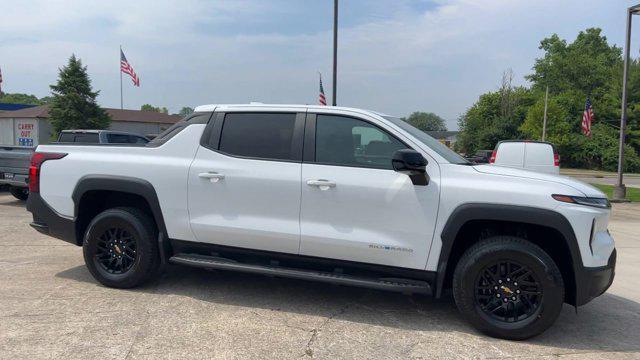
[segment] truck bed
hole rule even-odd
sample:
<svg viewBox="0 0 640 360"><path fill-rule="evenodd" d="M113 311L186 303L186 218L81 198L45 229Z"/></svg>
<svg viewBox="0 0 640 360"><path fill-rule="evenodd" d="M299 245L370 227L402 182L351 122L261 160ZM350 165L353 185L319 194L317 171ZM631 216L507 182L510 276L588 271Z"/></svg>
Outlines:
<svg viewBox="0 0 640 360"><path fill-rule="evenodd" d="M28 174L30 163L30 159L34 151L34 148L29 148L13 146L0 146L0 184L9 184L9 185L26 187L28 184Z"/></svg>

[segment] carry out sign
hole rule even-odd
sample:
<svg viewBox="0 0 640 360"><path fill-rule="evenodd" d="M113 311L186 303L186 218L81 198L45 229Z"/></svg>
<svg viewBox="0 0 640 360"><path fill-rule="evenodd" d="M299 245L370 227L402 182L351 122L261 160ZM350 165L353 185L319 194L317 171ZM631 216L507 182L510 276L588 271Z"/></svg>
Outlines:
<svg viewBox="0 0 640 360"><path fill-rule="evenodd" d="M38 132L36 119L15 119L15 127L14 131L15 137L15 145L20 146L29 147L33 147L37 145L37 136Z"/></svg>

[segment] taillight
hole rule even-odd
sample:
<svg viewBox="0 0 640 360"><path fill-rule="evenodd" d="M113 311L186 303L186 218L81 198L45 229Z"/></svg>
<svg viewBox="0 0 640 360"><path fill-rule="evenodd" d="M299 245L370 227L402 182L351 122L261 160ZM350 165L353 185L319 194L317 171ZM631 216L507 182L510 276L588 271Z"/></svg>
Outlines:
<svg viewBox="0 0 640 360"><path fill-rule="evenodd" d="M491 158L490 156L489 163L491 164L495 163L496 157L496 152L495 149L492 153Z"/></svg>
<svg viewBox="0 0 640 360"><path fill-rule="evenodd" d="M559 167L560 165L560 159L558 154L554 154L554 166Z"/></svg>
<svg viewBox="0 0 640 360"><path fill-rule="evenodd" d="M66 153L54 153L38 152L34 152L32 156L29 171L29 191L35 193L39 193L39 183L40 169L42 165L45 161L50 160L60 159L66 156Z"/></svg>

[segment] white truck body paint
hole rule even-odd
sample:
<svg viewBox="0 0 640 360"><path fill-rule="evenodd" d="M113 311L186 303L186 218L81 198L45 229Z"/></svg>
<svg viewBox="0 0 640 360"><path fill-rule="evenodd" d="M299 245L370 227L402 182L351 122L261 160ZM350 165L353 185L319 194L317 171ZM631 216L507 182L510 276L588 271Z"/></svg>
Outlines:
<svg viewBox="0 0 640 360"><path fill-rule="evenodd" d="M160 147L41 145L36 151L69 153L63 159L44 162L41 171L41 197L57 212L67 217L75 216L71 195L78 181L85 175L112 175L138 178L148 181L155 189L170 238L257 249L435 271L442 247L441 232L456 207L470 203L483 203L526 206L556 211L567 218L574 230L585 267L605 266L615 244L606 231L610 210L557 202L551 194L594 197L605 197L598 189L570 178L496 166L473 166L452 164L418 139L375 112L349 108L291 105L209 105L198 107L195 111L250 112L291 111L346 115L370 121L397 137L421 153L428 161L427 172L431 179L427 186L414 186L406 175L387 170L236 158L200 146L200 139L205 128L203 124L190 125ZM335 187L323 189L306 185L308 180L326 179L335 182ZM199 176L207 172L217 172L225 177L215 180ZM594 242L589 245L591 225L595 218Z"/></svg>

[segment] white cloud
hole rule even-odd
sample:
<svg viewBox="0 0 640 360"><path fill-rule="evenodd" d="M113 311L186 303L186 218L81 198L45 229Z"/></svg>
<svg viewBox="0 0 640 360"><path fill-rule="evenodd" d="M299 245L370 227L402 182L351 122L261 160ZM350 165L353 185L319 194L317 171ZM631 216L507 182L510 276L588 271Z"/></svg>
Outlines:
<svg viewBox="0 0 640 360"><path fill-rule="evenodd" d="M327 27L309 32L287 29L287 17L310 17L319 15L302 13L304 6L282 10L283 2L243 1L117 1L41 0L4 4L0 32L0 59L7 91L34 93L43 97L70 53L76 53L88 67L95 87L102 90L100 100L106 106L119 106L118 45L123 45L128 58L142 79L142 88L125 87L126 105L133 108L145 103L167 106L174 112L184 105L196 105L200 103L258 101L313 103L317 95L317 69L325 75L326 90L330 90L331 48L330 17L326 18ZM467 0L439 1L418 13L410 0L391 2L362 2L363 14L372 9L371 16L343 12L341 16L364 16L356 25L341 27L339 54L339 100L341 104L366 107L401 115L416 110L433 111L453 120L483 92L495 89L504 68L512 67L521 81L533 63L539 40L555 32L572 40L578 31L590 26L601 26L618 44L626 2L535 1ZM263 33L244 30L266 23L273 25Z"/></svg>

